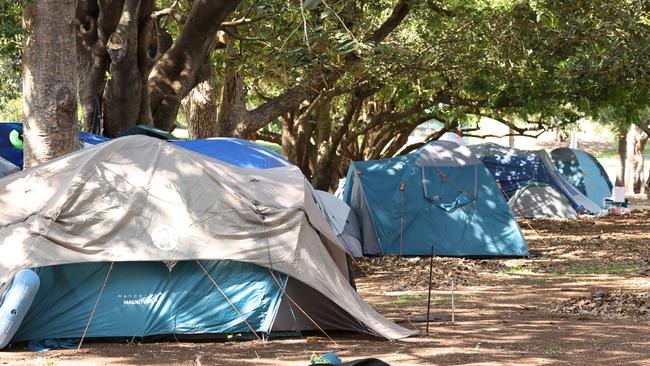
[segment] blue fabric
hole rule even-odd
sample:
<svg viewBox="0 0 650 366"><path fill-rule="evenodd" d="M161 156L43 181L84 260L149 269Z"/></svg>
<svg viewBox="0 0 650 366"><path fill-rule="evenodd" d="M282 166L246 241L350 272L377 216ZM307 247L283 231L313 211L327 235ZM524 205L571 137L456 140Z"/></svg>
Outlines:
<svg viewBox="0 0 650 366"><path fill-rule="evenodd" d="M507 197L511 197L518 189L525 186L534 181L547 183L550 184L548 175L540 159L534 154L523 156L515 156L511 155L503 156L487 156L482 159L484 164L500 185Z"/></svg>
<svg viewBox="0 0 650 366"><path fill-rule="evenodd" d="M110 138L102 136L100 136L85 132L81 131L79 134L80 141L93 145L96 145L103 142L110 140Z"/></svg>
<svg viewBox="0 0 650 366"><path fill-rule="evenodd" d="M20 149L14 147L11 143L9 139L9 135L13 130L17 130L22 133L22 123L6 123L2 122L4 123L0 123L0 157L1 157L11 162L22 169L23 165L23 151Z"/></svg>
<svg viewBox="0 0 650 366"><path fill-rule="evenodd" d="M33 352L45 352L50 350L59 349L70 349L77 348L79 344L79 339L47 339L43 340L29 341L27 344L27 349Z"/></svg>
<svg viewBox="0 0 650 366"><path fill-rule="evenodd" d="M553 151L551 154L555 165L564 178L582 193L601 207L606 208L605 199L611 197L613 186L605 170L595 157L581 150L566 148L561 148Z"/></svg>
<svg viewBox="0 0 650 366"><path fill-rule="evenodd" d="M292 165L283 156L254 142L236 138L216 138L212 139L184 140L177 140L169 141L173 144L231 164L242 167L264 169ZM0 156L18 166L23 168L23 154L22 150L14 147L9 140L9 135L12 130L17 130L22 133L23 123L0 123ZM80 140L93 145L110 140L110 138L99 136L84 132L80 132Z"/></svg>
<svg viewBox="0 0 650 366"><path fill-rule="evenodd" d="M408 155L384 160L352 163L348 174L344 199L350 205L361 200L351 197L356 192L362 192L368 205L372 223L384 255L430 255L433 245L435 255L446 256L528 256L526 243L505 199L488 170L480 163L461 166L419 166L416 162L419 151ZM352 190L355 181L362 185L363 190ZM361 207L353 207L358 215L363 215ZM405 190L399 190L403 183Z"/></svg>
<svg viewBox="0 0 650 366"><path fill-rule="evenodd" d="M23 128L23 123L4 123L4 122L0 124L0 157L1 157L11 162L22 169L24 163L23 158L23 151L13 146L8 138L11 131L16 130L22 134ZM98 136L84 132L80 132L80 141L94 145L109 140L109 138Z"/></svg>
<svg viewBox="0 0 650 366"><path fill-rule="evenodd" d="M202 154L240 167L264 169L292 165L291 163L279 154L251 141L235 138L216 138L212 139L180 140L169 141L173 144Z"/></svg>
<svg viewBox="0 0 650 366"><path fill-rule="evenodd" d="M258 332L268 332L278 308L282 291L271 275L268 269L251 264L232 261L203 261L203 266L240 312L240 317L195 261L178 262L171 271L163 262L119 262L115 264L98 304L88 330L87 337L140 337L167 334L216 334L250 332L245 320ZM72 338L81 337L109 268L109 263L83 263L37 268L42 285L31 308L15 336L14 341ZM275 273L283 288L286 283L286 275Z"/></svg>

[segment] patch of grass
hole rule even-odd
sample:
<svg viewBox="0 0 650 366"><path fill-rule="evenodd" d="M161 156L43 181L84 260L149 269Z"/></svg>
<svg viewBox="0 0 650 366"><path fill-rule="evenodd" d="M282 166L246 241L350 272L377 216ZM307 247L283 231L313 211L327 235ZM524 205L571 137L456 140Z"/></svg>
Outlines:
<svg viewBox="0 0 650 366"><path fill-rule="evenodd" d="M426 305L427 301L427 294L403 294L397 296L393 303L400 305ZM451 306L451 295L447 296L432 296L431 301L431 307L444 306ZM464 295L456 294L455 299L456 305L462 300L469 298L468 296Z"/></svg>
<svg viewBox="0 0 650 366"><path fill-rule="evenodd" d="M427 296L423 294L401 294L403 295L398 295L394 301L392 301L396 304L401 305L409 305L418 304L422 302L427 300Z"/></svg>
<svg viewBox="0 0 650 366"><path fill-rule="evenodd" d="M257 140L256 143L279 154L281 155L283 154L282 150L282 146L278 144L261 140Z"/></svg>
<svg viewBox="0 0 650 366"><path fill-rule="evenodd" d="M41 366L55 366L55 361L51 359L45 359L41 361Z"/></svg>
<svg viewBox="0 0 650 366"><path fill-rule="evenodd" d="M619 264L604 265L596 264L577 264L560 271L564 274L622 274L628 273L635 272L639 270L639 265Z"/></svg>
<svg viewBox="0 0 650 366"><path fill-rule="evenodd" d="M560 347L549 347L544 350L544 353L549 354L561 354L566 352Z"/></svg>
<svg viewBox="0 0 650 366"><path fill-rule="evenodd" d="M534 272L536 271L532 268L528 267L509 267L506 269L501 271L501 273L507 274L518 275L528 275L536 273Z"/></svg>
<svg viewBox="0 0 650 366"><path fill-rule="evenodd" d="M172 131L172 135L181 140L185 140L189 139L189 133L187 129L185 128L180 128L178 127Z"/></svg>

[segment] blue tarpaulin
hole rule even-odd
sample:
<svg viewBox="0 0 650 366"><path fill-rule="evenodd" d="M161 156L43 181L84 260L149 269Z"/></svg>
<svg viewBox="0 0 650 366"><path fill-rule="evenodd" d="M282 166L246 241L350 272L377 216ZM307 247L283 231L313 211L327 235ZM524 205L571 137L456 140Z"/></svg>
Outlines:
<svg viewBox="0 0 650 366"><path fill-rule="evenodd" d="M254 142L237 138L215 138L211 139L183 140L169 141L173 144L202 154L240 167L255 168L264 169L292 165L284 157Z"/></svg>
<svg viewBox="0 0 650 366"><path fill-rule="evenodd" d="M242 167L264 169L290 165L292 164L281 155L254 142L237 138L213 138L209 139L183 140L171 140L170 143L234 165ZM10 122L12 123L0 123L0 157L5 159L22 168L23 164L23 151L13 146L8 138L11 131L16 130L21 133L23 128L22 123ZM80 141L93 145L110 140L110 138L99 136L84 132L80 132Z"/></svg>
<svg viewBox="0 0 650 366"><path fill-rule="evenodd" d="M23 157L23 153L22 149L17 148L12 145L9 138L10 133L15 130L22 134L23 130L23 124L14 122L8 123L0 122L0 157L1 157L11 162L18 167L22 168L24 164ZM108 138L84 132L80 132L80 141L94 145L109 140Z"/></svg>

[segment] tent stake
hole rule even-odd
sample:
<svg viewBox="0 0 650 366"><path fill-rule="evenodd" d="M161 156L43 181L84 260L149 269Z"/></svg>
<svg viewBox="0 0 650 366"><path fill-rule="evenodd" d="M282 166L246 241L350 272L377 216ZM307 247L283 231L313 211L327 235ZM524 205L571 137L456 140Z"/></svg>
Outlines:
<svg viewBox="0 0 650 366"><path fill-rule="evenodd" d="M405 184L401 183L400 187L401 197L401 202L400 223L400 257L403 257L403 241L404 219L404 194Z"/></svg>
<svg viewBox="0 0 650 366"><path fill-rule="evenodd" d="M456 322L455 321L455 287L453 274L452 273L451 285L452 289L451 290L451 295L452 313L452 323Z"/></svg>
<svg viewBox="0 0 650 366"><path fill-rule="evenodd" d="M430 261L429 276L428 296L427 309L426 328L426 332L428 335L429 331L430 308L431 301L432 279L432 270L433 264L434 250L434 246L432 246L431 251Z"/></svg>

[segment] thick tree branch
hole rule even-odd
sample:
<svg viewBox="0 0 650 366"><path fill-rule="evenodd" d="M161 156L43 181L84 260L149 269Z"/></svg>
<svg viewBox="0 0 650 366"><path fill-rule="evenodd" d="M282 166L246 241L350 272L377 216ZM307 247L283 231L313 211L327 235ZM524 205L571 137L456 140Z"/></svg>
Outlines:
<svg viewBox="0 0 650 366"><path fill-rule="evenodd" d="M172 130L175 126L175 120L182 98L197 84L191 85L198 79L194 76L203 62L221 24L230 13L235 10L241 0L225 1L218 1L196 0L193 4L186 23L173 45L161 58L154 67L149 78L149 89L151 100L152 117L157 127L167 130Z"/></svg>
<svg viewBox="0 0 650 366"><path fill-rule="evenodd" d="M257 139L258 139L282 145L282 136L279 134L269 131L264 130L260 130L256 132L256 134Z"/></svg>
<svg viewBox="0 0 650 366"><path fill-rule="evenodd" d="M384 41L387 36L401 24L408 14L410 10L410 0L400 0L393 9L391 15L386 19L382 25L373 32L370 36L365 39L366 42L376 45Z"/></svg>

